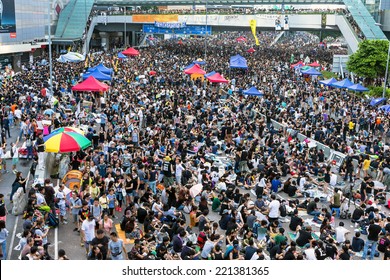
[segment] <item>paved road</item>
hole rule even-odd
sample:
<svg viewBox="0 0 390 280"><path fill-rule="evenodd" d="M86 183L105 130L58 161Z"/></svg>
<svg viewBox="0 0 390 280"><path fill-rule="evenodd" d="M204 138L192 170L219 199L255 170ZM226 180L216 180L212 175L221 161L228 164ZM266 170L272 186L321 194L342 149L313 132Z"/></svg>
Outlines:
<svg viewBox="0 0 390 280"><path fill-rule="evenodd" d="M71 222L66 225L61 225L55 229L50 229L48 239L51 244L49 247L49 254L54 257L56 256L56 251L61 248L65 250L69 258L75 260L81 260L86 259L85 250L84 248L80 246L80 240L79 233L73 231L74 226ZM7 244L8 259L14 260L18 258L20 252L12 249L18 244L19 238L15 235L22 232L22 219L20 215L16 217L11 214L8 214L6 228L11 232L7 240ZM3 175L0 184L0 193L6 194L6 201L7 207L11 212L12 206L9 201L9 194L11 190L11 186L16 176L11 172ZM27 176L31 163L23 159L20 159L17 169ZM345 227L351 231L350 238L351 240L354 234L355 226L348 220L343 220L345 224ZM16 135L18 134L18 130L16 128L11 131L12 139L7 139L9 143L16 141ZM221 218L219 215L211 211L209 215L210 220L217 221ZM7 160L7 169L11 170L11 160ZM284 193L279 193L280 198L288 199ZM288 233L288 223L284 223L283 226ZM327 203L320 203L320 207L328 207ZM117 224L119 223L119 217L113 221ZM132 245L128 244L126 246L129 251ZM389 209L384 209L388 216L389 214ZM336 225L338 225L340 219L336 218ZM55 185L59 182L56 180L52 180ZM354 208L353 204L351 204L351 213ZM249 191L243 190L241 191L245 193ZM117 214L120 218L122 215ZM305 217L302 218L310 218L309 216ZM251 195L254 200L253 193ZM314 228L314 230L318 230L318 228ZM48 177L45 173L45 178Z"/></svg>

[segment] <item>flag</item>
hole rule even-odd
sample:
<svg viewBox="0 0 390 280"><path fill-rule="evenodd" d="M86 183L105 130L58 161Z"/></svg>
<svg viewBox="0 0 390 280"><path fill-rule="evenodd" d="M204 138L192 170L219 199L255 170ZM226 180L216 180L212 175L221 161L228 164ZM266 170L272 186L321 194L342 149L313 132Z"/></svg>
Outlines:
<svg viewBox="0 0 390 280"><path fill-rule="evenodd" d="M85 60L85 67L86 69L89 65L89 56L87 56Z"/></svg>
<svg viewBox="0 0 390 280"><path fill-rule="evenodd" d="M115 66L114 68L116 73L118 71L118 67L119 59L117 59L115 65Z"/></svg>
<svg viewBox="0 0 390 280"><path fill-rule="evenodd" d="M250 20L250 27L255 40L257 46L259 45L259 41L256 34L256 26L257 24L255 19L251 19L253 20Z"/></svg>

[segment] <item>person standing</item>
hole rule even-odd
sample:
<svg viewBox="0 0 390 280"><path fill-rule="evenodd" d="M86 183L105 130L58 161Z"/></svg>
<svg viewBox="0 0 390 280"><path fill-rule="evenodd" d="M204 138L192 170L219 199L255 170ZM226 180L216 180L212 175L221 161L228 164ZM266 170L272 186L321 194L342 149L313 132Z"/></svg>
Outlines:
<svg viewBox="0 0 390 280"><path fill-rule="evenodd" d="M43 133L39 134L37 141L36 139L36 144L38 155L38 169L43 170L45 169L45 162L44 164L45 157L44 150L45 152L45 147L43 137Z"/></svg>
<svg viewBox="0 0 390 280"><path fill-rule="evenodd" d="M83 240L87 255L89 254L89 245L91 241L95 238L95 231L96 223L92 214L89 214L87 219L86 219L82 222L81 229L81 234L82 240Z"/></svg>
<svg viewBox="0 0 390 280"><path fill-rule="evenodd" d="M128 259L128 256L124 244L123 240L118 238L118 236L116 232L112 232L110 235L110 241L108 244L108 256L112 255L111 256L111 259L114 260L119 260Z"/></svg>
<svg viewBox="0 0 390 280"><path fill-rule="evenodd" d="M375 255L379 237L379 233L380 234L382 229L380 225L379 224L379 220L378 218L374 218L373 222L369 225L368 230L368 234L363 251L362 259L365 260L367 256L368 252L368 249L371 248L370 256L370 260L373 260Z"/></svg>
<svg viewBox="0 0 390 280"><path fill-rule="evenodd" d="M271 197L271 202L269 205L269 213L268 215L270 224L271 223L273 223L273 222L278 220L280 213L279 214L280 203L276 198L275 194L272 194Z"/></svg>
<svg viewBox="0 0 390 280"><path fill-rule="evenodd" d="M0 220L0 259L2 260L6 260L7 258L7 250L6 252L7 244L7 237L9 233L7 229L6 230L6 225L4 220Z"/></svg>

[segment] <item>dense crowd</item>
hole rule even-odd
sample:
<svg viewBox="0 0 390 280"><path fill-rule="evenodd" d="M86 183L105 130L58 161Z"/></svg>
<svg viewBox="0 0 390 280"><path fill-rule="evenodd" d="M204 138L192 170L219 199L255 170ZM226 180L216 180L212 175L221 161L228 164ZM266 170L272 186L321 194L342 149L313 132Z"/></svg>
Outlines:
<svg viewBox="0 0 390 280"><path fill-rule="evenodd" d="M361 253L362 258L374 258L377 247L383 259L390 259L390 218L382 206L386 202L386 194L375 191L373 180L377 180L389 187L390 168L389 139L389 118L376 107L368 106L365 100L343 90L323 87L316 78L305 77L289 64L300 59L320 62L323 68L330 68L333 53L320 47L318 37L302 32L283 38L270 48L275 35L271 32L259 34L260 45L253 54L246 53L251 42L238 43L235 39L240 35L251 36L232 32L219 34L207 38L207 57L204 57L204 39L166 40L142 51L140 56L116 62L112 59L114 52L90 54L92 64L102 63L116 69L108 94L70 91L84 70L85 64L54 64L54 93L48 90L48 67L33 63L7 81L7 86L1 91L2 169L7 170L4 153L13 149L13 170L16 174L17 187L27 186L28 202L25 210L20 258L25 259L49 258L46 222L49 214L57 211L64 228L73 225L75 234L80 233L80 245L86 249L86 259L162 259L232 259L349 259ZM83 173L80 187L72 190L70 197L65 196L63 184L55 193L49 179L30 188L18 170L17 152L23 140L36 140L35 148L43 155L42 137L36 122L43 119L52 121L45 134L62 126L85 127L85 135L93 145L83 151L63 155L59 169L78 170ZM339 181L359 182L349 195L331 180L335 172L323 151L298 140L298 132L348 156L338 171L342 176ZM229 84L211 84L183 73L184 68L198 58L205 58L207 72L215 70L230 80ZM345 217L346 221L359 224L355 236L348 235L344 222L339 220L346 204L346 197L353 201L354 209L351 217ZM246 56L249 70L229 69L229 58L237 53ZM10 126L20 127L20 138L18 143L7 143ZM263 97L246 97L241 92L254 85L263 93ZM115 229L116 222L133 245L128 246ZM52 107L59 115L43 112ZM283 125L278 129L273 125L272 119ZM321 197L310 195L314 190L322 193ZM60 259L66 259L65 251L61 250ZM3 195L0 211L6 200ZM66 109L73 110L73 114L67 114Z"/></svg>

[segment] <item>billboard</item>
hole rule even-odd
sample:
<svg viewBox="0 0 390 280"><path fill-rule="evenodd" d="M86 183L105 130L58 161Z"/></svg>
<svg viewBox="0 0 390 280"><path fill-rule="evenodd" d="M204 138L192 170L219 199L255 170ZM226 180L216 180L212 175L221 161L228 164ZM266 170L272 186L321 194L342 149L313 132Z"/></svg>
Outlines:
<svg viewBox="0 0 390 280"><path fill-rule="evenodd" d="M144 24L143 27L143 31L144 33L165 34L169 34L190 35L206 35L206 33L210 35L212 31L212 30L211 26L202 26L186 25L186 27L182 28L175 29L167 28L161 28L151 24Z"/></svg>
<svg viewBox="0 0 390 280"><path fill-rule="evenodd" d="M0 34L3 33L15 33L16 31L15 9L15 0L0 0Z"/></svg>
<svg viewBox="0 0 390 280"><path fill-rule="evenodd" d="M132 18L132 22L135 23L143 23L148 22L153 23L157 21L158 22L178 22L178 15L176 14L166 14L164 15L133 15Z"/></svg>

